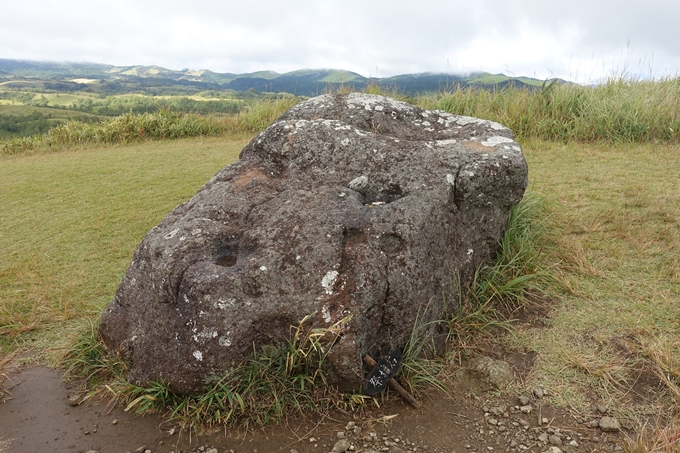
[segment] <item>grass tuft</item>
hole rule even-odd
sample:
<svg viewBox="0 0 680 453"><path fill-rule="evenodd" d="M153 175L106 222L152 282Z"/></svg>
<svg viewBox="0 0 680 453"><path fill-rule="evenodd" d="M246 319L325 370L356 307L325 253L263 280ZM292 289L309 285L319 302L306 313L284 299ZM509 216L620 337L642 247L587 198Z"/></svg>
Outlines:
<svg viewBox="0 0 680 453"><path fill-rule="evenodd" d="M652 427L646 425L641 428L634 439L629 437L625 440L623 448L624 453L651 453L655 452L662 453L676 453L680 452L680 419L676 419L672 424L666 424L660 423Z"/></svg>
<svg viewBox="0 0 680 453"><path fill-rule="evenodd" d="M654 334L647 332L636 335L640 353L650 362L653 371L666 388L675 402L677 408L680 408L680 339L672 338L668 333L658 333ZM678 413L680 416L680 409Z"/></svg>
<svg viewBox="0 0 680 453"><path fill-rule="evenodd" d="M298 97L285 97L278 99L261 101L248 107L237 115L225 116L207 116L190 113L180 113L169 110L138 114L128 113L110 120L94 123L89 123L72 120L52 128L47 133L8 140L1 147L2 154L8 155L25 154L29 152L71 149L75 147L121 144L125 144L148 140L164 140L203 136L227 135L239 138L259 132L269 126L285 111L300 101Z"/></svg>
<svg viewBox="0 0 680 453"><path fill-rule="evenodd" d="M574 141L583 142L630 143L639 142L679 142L680 135L680 78L644 81L624 78L614 78L595 86L584 86L554 81L544 83L541 89L509 87L499 90L459 87L452 91L422 96L417 99L417 104L423 108L443 110L453 114L471 116L496 121L510 128L520 140L537 139L564 142Z"/></svg>
<svg viewBox="0 0 680 453"><path fill-rule="evenodd" d="M437 351L433 340L427 340L426 332L436 331L439 324L446 324L445 320L422 322L423 313L419 310L408 342L402 354L401 368L399 372L400 377L406 389L412 394L416 394L423 390L434 388L451 397L450 389L445 384L441 376L444 370L445 361L441 356L441 351ZM429 304L424 310L429 310Z"/></svg>
<svg viewBox="0 0 680 453"><path fill-rule="evenodd" d="M523 200L511 210L507 227L496 258L490 263L483 264L476 271L468 292L458 310L449 322L451 333L455 336L454 343L463 348L476 333L495 327L511 331L511 322L507 316L526 304L532 296L543 292L549 273L545 263L544 243L545 225L542 199L531 192L527 192Z"/></svg>
<svg viewBox="0 0 680 453"><path fill-rule="evenodd" d="M309 315L292 327L289 340L277 346L268 347L254 354L253 358L222 375L210 377L201 393L196 395L180 395L173 393L165 382L159 381L142 387L130 384L125 381L129 365L107 352L92 322L74 342L62 361L67 368L66 376L84 378L86 398L99 394L113 398L125 406L125 410L139 414L162 412L186 429L195 429L220 425L230 426L234 424L252 426L269 424L291 414L322 413L331 408L353 410L364 405L364 398L359 395L343 395L327 385L323 369L323 362L333 343L337 340L349 318L341 320L329 327L311 327L307 325L313 315Z"/></svg>

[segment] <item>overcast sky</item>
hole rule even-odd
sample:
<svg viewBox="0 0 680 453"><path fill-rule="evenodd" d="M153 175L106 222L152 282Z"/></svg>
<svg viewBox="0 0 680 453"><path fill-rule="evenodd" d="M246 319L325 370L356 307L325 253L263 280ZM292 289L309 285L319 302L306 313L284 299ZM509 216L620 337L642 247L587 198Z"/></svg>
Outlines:
<svg viewBox="0 0 680 453"><path fill-rule="evenodd" d="M0 7L0 58L103 63L117 65L157 65L176 70L186 68L238 73L268 70L283 72L306 68L331 68L352 70L365 76L384 77L407 73L432 72L462 73L480 71L541 78L556 77L591 83L612 75L667 77L680 75L680 0L421 0L417 1L325 0L183 0L2 0Z"/></svg>

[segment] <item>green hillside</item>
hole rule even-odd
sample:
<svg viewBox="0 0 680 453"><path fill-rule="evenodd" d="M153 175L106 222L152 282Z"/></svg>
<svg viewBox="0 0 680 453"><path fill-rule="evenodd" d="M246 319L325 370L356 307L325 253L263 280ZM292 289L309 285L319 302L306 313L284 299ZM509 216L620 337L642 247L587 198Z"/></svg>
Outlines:
<svg viewBox="0 0 680 453"><path fill-rule="evenodd" d="M407 74L384 78L368 78L350 71L339 69L303 69L282 74L272 71L262 71L241 74L219 73L205 69L195 70L188 69L172 70L155 65L141 66L117 66L87 63L70 63L36 62L0 59L0 83L7 87L43 90L70 91L85 91L105 94L142 93L158 95L194 94L207 90L224 90L284 93L306 96L314 96L330 90L349 87L360 91L370 84L380 86L411 95L454 89L459 86L478 86L484 88L501 88L511 83L519 87L537 87L543 84L542 80L523 77L511 77L501 74L478 73L466 75L435 73Z"/></svg>

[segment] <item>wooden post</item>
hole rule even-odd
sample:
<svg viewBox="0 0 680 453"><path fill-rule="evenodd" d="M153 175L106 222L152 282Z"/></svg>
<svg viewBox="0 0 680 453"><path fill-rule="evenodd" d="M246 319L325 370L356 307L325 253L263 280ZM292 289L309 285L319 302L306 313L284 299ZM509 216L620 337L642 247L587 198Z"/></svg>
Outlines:
<svg viewBox="0 0 680 453"><path fill-rule="evenodd" d="M397 381L393 379L389 379L388 384L394 390L398 393L411 405L416 409L420 409L422 408L421 404L400 385ZM376 363L369 355L365 355L363 359L365 363L371 367L375 367Z"/></svg>

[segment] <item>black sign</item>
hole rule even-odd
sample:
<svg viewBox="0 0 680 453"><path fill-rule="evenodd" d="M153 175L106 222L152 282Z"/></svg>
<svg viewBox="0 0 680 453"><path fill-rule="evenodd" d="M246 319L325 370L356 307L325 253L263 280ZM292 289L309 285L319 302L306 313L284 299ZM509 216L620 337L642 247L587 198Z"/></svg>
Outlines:
<svg viewBox="0 0 680 453"><path fill-rule="evenodd" d="M386 356L380 359L372 370L368 375L364 383L363 389L363 393L367 395L372 396L377 394L384 389L389 381L398 371L401 359L401 352L399 349L395 349Z"/></svg>

